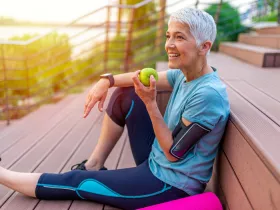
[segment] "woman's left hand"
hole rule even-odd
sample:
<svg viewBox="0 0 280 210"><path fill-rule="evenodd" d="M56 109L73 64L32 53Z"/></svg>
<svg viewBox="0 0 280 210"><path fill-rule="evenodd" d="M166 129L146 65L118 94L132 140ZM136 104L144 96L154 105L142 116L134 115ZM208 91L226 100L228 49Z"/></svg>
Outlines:
<svg viewBox="0 0 280 210"><path fill-rule="evenodd" d="M136 94L140 97L146 106L151 103L157 102L156 101L156 93L157 95L156 86L156 81L155 79L151 74L150 79L150 86L148 87L144 86L140 81L138 75L139 77L140 70L139 70L137 71L136 71L134 76L132 77L134 84Z"/></svg>

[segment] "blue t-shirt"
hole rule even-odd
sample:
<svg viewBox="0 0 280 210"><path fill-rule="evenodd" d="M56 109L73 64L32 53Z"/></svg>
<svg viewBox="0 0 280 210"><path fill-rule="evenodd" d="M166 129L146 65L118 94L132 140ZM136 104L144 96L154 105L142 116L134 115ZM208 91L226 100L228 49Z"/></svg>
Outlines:
<svg viewBox="0 0 280 210"><path fill-rule="evenodd" d="M173 69L167 71L167 78L170 84L173 88L164 116L164 121L172 132L182 117L191 122L196 122L212 130L200 139L188 152L185 159L174 162L169 161L164 154L158 142L157 138L155 138L149 158L149 165L152 172L156 177L170 185L181 189L190 195L201 193L205 190L205 185L211 178L214 161L218 151L218 147L226 126L230 111L229 103L225 85L222 82L217 74L216 69L213 68L214 72L209 73L187 83L185 77L181 70Z"/></svg>

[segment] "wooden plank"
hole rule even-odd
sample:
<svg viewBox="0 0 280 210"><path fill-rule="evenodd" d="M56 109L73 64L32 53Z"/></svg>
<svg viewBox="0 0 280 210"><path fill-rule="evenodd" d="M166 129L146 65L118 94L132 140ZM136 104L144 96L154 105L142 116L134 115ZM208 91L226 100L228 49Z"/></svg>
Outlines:
<svg viewBox="0 0 280 210"><path fill-rule="evenodd" d="M71 166L82 161L82 160L87 159L90 154L97 143L101 127L101 121L98 121L95 125L95 128L90 131L90 132L83 141L79 143L79 145L75 147L73 151L72 150L71 155L68 160L60 170L59 172L66 172L70 170ZM73 201L75 202L68 200L64 201L56 201L55 205L57 205L59 210L72 208L76 209L94 209L98 210L103 208L103 205L98 203L83 201ZM36 207L36 209L51 209L55 208L53 203L50 201L41 200ZM87 124L96 117L97 111L97 107L95 107L90 114L83 122ZM110 98L111 91L110 91L108 95ZM103 119L103 113L100 119L101 120ZM105 107L107 106L107 102L105 102ZM84 107L80 107L81 109Z"/></svg>
<svg viewBox="0 0 280 210"><path fill-rule="evenodd" d="M259 34L280 34L280 27L278 26L271 26L269 27L270 26L256 29L256 32Z"/></svg>
<svg viewBox="0 0 280 210"><path fill-rule="evenodd" d="M264 35L249 33L245 33L247 34L239 34L238 41L242 43L254 45L266 47L277 49L280 49L280 35Z"/></svg>
<svg viewBox="0 0 280 210"><path fill-rule="evenodd" d="M98 125L98 129L97 129L89 134L86 140L81 144L79 148L77 148L71 158L67 163L61 172L65 172L69 170L71 166L78 162L80 162L83 160L88 158L92 151L95 146L96 146L100 131L101 127L101 122L99 122ZM67 209L84 209L82 210L91 209L103 209L103 205L94 202L78 201L57 201L56 204L59 208L60 210ZM122 136L118 142L110 155L107 160L105 164L109 169L111 168L115 168L117 164L118 158L122 149L124 141L127 135L125 131ZM40 201L40 203L36 206L36 210L39 209L53 209L53 203L49 201ZM107 105L106 104L105 102L105 108Z"/></svg>
<svg viewBox="0 0 280 210"><path fill-rule="evenodd" d="M234 80L236 81L227 81L226 83L233 89L237 92L244 97L244 99L251 103L254 106L262 112L269 118L275 122L279 127L280 125L280 101L278 101L270 97L264 93L260 91L243 81L238 81Z"/></svg>
<svg viewBox="0 0 280 210"><path fill-rule="evenodd" d="M130 146L129 140L128 137L125 143L124 148L119 161L117 167L118 169L125 168L130 168L136 166L136 165L133 158ZM104 208L104 210L120 210L120 209L110 206L106 205Z"/></svg>
<svg viewBox="0 0 280 210"><path fill-rule="evenodd" d="M248 210L253 209L250 204L236 176L234 171L231 166L224 153L221 153L220 163L220 177L219 175L220 180L220 184L226 198L227 203L230 209L233 210Z"/></svg>
<svg viewBox="0 0 280 210"><path fill-rule="evenodd" d="M76 147L72 149L71 154L68 158L67 162L64 162L64 165L60 169L58 172L62 173L66 172L70 170L71 166L79 162L80 162L88 157L90 153L89 152L96 144L98 139L98 135L95 134L100 132L99 131L101 127L101 124L102 116L99 121L95 124L94 129L92 129L83 141L79 143ZM83 209L79 207L81 206L88 206L92 209L97 209L95 210L102 209L103 205L92 202L82 202L75 204L76 203L70 200L63 200L61 201L56 201L56 205L59 206L59 210L68 209L73 206L77 209ZM38 204L35 209L37 210L46 209L53 209L53 202L44 200L41 200ZM86 124L89 121L85 121ZM89 208L85 208L84 209L88 209Z"/></svg>
<svg viewBox="0 0 280 210"><path fill-rule="evenodd" d="M117 167L118 169L125 168L129 168L134 167L136 166L132 153L129 140L128 138L127 141L125 143L124 149L121 156Z"/></svg>
<svg viewBox="0 0 280 210"><path fill-rule="evenodd" d="M33 150L32 150L29 145L28 140L35 141L34 145L36 149L36 144L38 144L38 139L35 137L39 137L43 135L44 138L45 133L49 132L51 129L48 128L47 131L43 129L36 130L32 133L36 135L32 135L28 137L30 139L26 138L19 142L23 146L14 145L19 147L18 151L13 150L13 148L11 148L11 152L10 154L8 150L5 154L8 156L12 154L13 155L15 160L12 160L8 158L3 157L3 163L7 165L11 165L16 164L12 167L15 171L17 169L16 167L18 164L17 160L18 162L19 157L23 155L23 159L29 157L29 158L28 162L23 162L22 166L29 163L29 162L32 166L28 169L23 167L22 170L26 172L27 171L32 171L34 168L34 164L36 161L35 167L36 169L36 164L40 164L41 159L42 161L41 155L35 152L36 155L39 155L39 158L37 159L31 156L31 157L29 152L28 154L28 150L33 151L34 151L34 147ZM72 114L75 109L79 103L82 103L80 99L78 97L76 101L76 102L72 104L73 107L68 108L68 112L67 109L65 109L59 113L59 117L57 117L53 120L48 121L48 122L50 126L53 122L54 123L58 124L58 129L61 125L56 121L61 121L65 116L62 115L71 113ZM2 186L0 188L0 192L1 204L14 192ZM57 136L53 136L53 138L49 137L50 141L46 142L49 144L53 143L52 142L52 139L57 139ZM25 140L26 140L28 141L24 144L21 143ZM67 132L62 129L63 132L60 133ZM50 147L46 146L49 150ZM42 149L46 150L45 148ZM80 115L79 118L81 118ZM41 153L44 154L44 152ZM39 133L42 132L41 134Z"/></svg>
<svg viewBox="0 0 280 210"><path fill-rule="evenodd" d="M265 52L256 50L248 49L244 48L241 44L236 43L222 42L219 47L219 51L244 61L245 62L253 64L260 67L263 67L264 59Z"/></svg>
<svg viewBox="0 0 280 210"><path fill-rule="evenodd" d="M3 160L2 161L3 166L7 167L8 168L14 164L18 159L45 138L46 135L53 135L51 131L56 130L58 133L59 131L57 127L65 125L61 122L65 122L74 123L75 121L71 122L72 118L76 119L80 118L81 119L82 114L80 113L75 112L76 107L79 106L83 106L82 102L81 101L77 101L68 109L63 110L53 119L52 119L45 123L45 125L41 127L37 130L35 130L29 135L17 142L6 150L5 152L1 154ZM9 140L7 139L3 144ZM2 148L0 148L0 152L2 150L3 152ZM55 135L54 138L58 138Z"/></svg>
<svg viewBox="0 0 280 210"><path fill-rule="evenodd" d="M214 162L212 174L211 178L207 184L205 191L206 192L214 192L217 196L222 204L223 208L224 209L228 208L227 206L227 202L223 191L220 184L220 163L219 165L220 161L221 154L219 153L223 152L220 150L216 158L215 157L215 162Z"/></svg>
<svg viewBox="0 0 280 210"><path fill-rule="evenodd" d="M105 163L105 165L109 170L112 169L116 169L120 157L123 150L124 144L127 138L127 132L126 127L124 131L124 132L108 157ZM104 204L99 204L92 202L87 202L75 200L72 204L69 210L83 209L84 210L99 209L103 209ZM81 150L80 152L77 152L78 159L81 160L87 159L92 152L94 147L95 147L97 142L93 143L89 138L89 142L87 142ZM110 96L108 96L108 100L105 102L104 107L107 107L109 100ZM110 93L112 93L114 89L110 89ZM99 135L100 131L97 136L96 134L91 134L99 137ZM100 130L102 125L100 122Z"/></svg>
<svg viewBox="0 0 280 210"><path fill-rule="evenodd" d="M23 136L31 130L34 129L34 126L40 126L44 120L48 120L55 115L58 111L59 110L68 106L77 96L76 93L74 96L74 94L66 97L66 98L55 104L50 104L41 106L41 107L33 112L22 118L14 121L8 126L6 128L0 135L0 142L3 138L7 138L8 134L11 139L15 136L17 136L20 134Z"/></svg>
<svg viewBox="0 0 280 210"><path fill-rule="evenodd" d="M280 184L262 161L255 152L254 150L232 122L229 122L224 141L223 148L226 155L238 178L238 179L242 186L253 207L255 210L272 209L280 209Z"/></svg>
<svg viewBox="0 0 280 210"><path fill-rule="evenodd" d="M251 147L255 150L258 155L267 166L280 183L280 156L279 152L280 144L279 138L280 134L280 127L278 126L264 115L259 112L259 110L254 107L235 92L229 88L227 89L228 93L231 107L231 118L234 123L238 128L242 134L248 141Z"/></svg>
<svg viewBox="0 0 280 210"><path fill-rule="evenodd" d="M268 95L280 102L279 80L280 76L280 68L262 68L251 65L243 62L230 56L220 53L215 53L211 52L208 59L208 63L216 68L218 73L225 81L234 80L242 80Z"/></svg>
<svg viewBox="0 0 280 210"><path fill-rule="evenodd" d="M21 141L4 154L3 160L7 161L4 163L10 162L14 159L16 159L11 165L12 165L11 169L16 171L31 172L35 170L55 149L58 145L59 146L64 139L71 131L77 124L78 120L81 119L81 114L75 111L75 106L72 113L61 123L53 130L49 133L40 141L35 141L34 146L29 149L29 143ZM8 190L5 188L0 188L1 194L5 194L0 201L2 205L6 200L13 192L12 190ZM27 147L26 149L23 149L25 152L22 157L18 158L17 154L21 156L21 151L23 147ZM64 153L59 153L62 154Z"/></svg>
<svg viewBox="0 0 280 210"><path fill-rule="evenodd" d="M8 135L1 139L0 144L0 150L1 156L4 156L4 153L8 152L10 148L27 140L30 143L36 141L42 138L53 128L57 126L60 122L64 120L64 117L68 115L67 114L72 112L73 108L74 107L78 104L81 104L80 100L83 99L84 102L84 94L80 94L75 101L68 106L63 109L61 107L60 112L59 112L52 118L47 119L43 120L41 120L40 124L38 121L36 122L37 126L34 124L30 127L28 132L26 134L22 129L27 129L25 125L31 124L28 120L25 124L25 121L22 121L21 128L14 132L12 132L12 136ZM23 131L24 135L21 135Z"/></svg>
<svg viewBox="0 0 280 210"><path fill-rule="evenodd" d="M105 163L105 166L108 167L109 171L111 169L116 169L117 164L119 160L123 146L127 138L127 132L125 131L109 156ZM71 206L69 210L74 210L78 209L89 210L93 209L93 205L96 205L96 203L92 202L91 203L87 202L83 203L85 202L76 201L76 199ZM102 210L104 205L98 204L102 206ZM95 147L91 147L92 150ZM90 150L90 152L89 155L91 152Z"/></svg>
<svg viewBox="0 0 280 210"><path fill-rule="evenodd" d="M67 161L71 158L76 151L79 146L83 143L88 136L90 132L94 131L94 132L98 131L99 125L101 121L100 113L99 116L94 117L90 117L89 121L84 120L80 120L78 124L64 137L60 144L55 147L52 151L36 169L35 172L54 172L59 173L65 165ZM33 205L31 205L28 197L24 200L21 194L15 193L5 206L4 205L5 209L15 209L20 203L20 209L33 209L37 204L40 201L36 199L33 201ZM60 202L56 202L52 205L59 206L58 203ZM97 111L94 112L98 115ZM93 141L97 141L95 138Z"/></svg>

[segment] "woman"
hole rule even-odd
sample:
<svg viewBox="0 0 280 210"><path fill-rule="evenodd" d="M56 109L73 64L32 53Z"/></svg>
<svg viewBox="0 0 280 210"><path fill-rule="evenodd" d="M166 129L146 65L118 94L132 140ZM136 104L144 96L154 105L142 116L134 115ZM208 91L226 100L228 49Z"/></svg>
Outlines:
<svg viewBox="0 0 280 210"><path fill-rule="evenodd" d="M85 107L84 118L99 100L98 106L101 112L108 89L113 86L119 87L111 97L105 116L99 142L89 160L84 166L83 170L75 170L62 174L19 173L0 168L0 183L26 195L43 199L84 199L102 203L124 209L134 209L193 195L203 192L207 183L211 177L213 165L229 114L229 105L225 87L218 77L216 70L207 64L207 56L215 39L216 33L216 28L213 18L208 14L197 9L184 8L172 14L169 21L165 47L168 54L170 70L159 73L159 79L157 83L151 75L149 87L145 87L138 79L139 71L117 75L103 75L89 93ZM114 170L97 170L102 168L107 157L122 132L125 125L127 125L131 145L136 164L134 168ZM156 89L173 90L164 117L160 113L156 103Z"/></svg>

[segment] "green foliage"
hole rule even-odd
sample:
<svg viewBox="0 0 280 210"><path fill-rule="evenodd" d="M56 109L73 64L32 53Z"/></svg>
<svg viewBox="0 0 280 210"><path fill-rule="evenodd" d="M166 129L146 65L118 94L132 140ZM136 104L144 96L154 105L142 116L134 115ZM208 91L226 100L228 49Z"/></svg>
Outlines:
<svg viewBox="0 0 280 210"><path fill-rule="evenodd" d="M271 12L270 14L260 17L254 17L253 20L255 22L277 22L277 11L273 11L275 12Z"/></svg>
<svg viewBox="0 0 280 210"><path fill-rule="evenodd" d="M217 37L212 49L217 51L220 42L225 41L236 41L238 37L239 33L247 31L248 29L241 24L240 17L238 10L234 8L228 3L226 2L227 3L223 3L221 9L217 25ZM205 11L211 15L211 16L215 17L218 6L218 4L212 4L212 5L208 7Z"/></svg>
<svg viewBox="0 0 280 210"><path fill-rule="evenodd" d="M56 33L52 33L37 41L25 46L19 45L4 45L2 46L5 59L8 57L12 59L6 59L4 65L2 60L1 62L1 66L5 65L6 71L6 78L8 82L6 84L7 88L13 89L12 94L14 96L18 95L26 97L38 94L42 95L45 92L54 92L58 91L67 85L67 81L62 81L68 72L64 70L72 65L70 60L71 52L71 47L69 43L67 35L59 35ZM37 35L24 35L21 37L14 37L10 40L25 41L30 39Z"/></svg>
<svg viewBox="0 0 280 210"><path fill-rule="evenodd" d="M56 33L52 33L40 39L25 46L23 45L1 45L1 55L6 59L0 61L0 78L3 82L0 83L0 94L1 98L9 97L9 106L15 107L34 104L44 99L54 93L64 88L71 83L65 79L67 75L72 74L71 47L69 43L68 36L64 35L59 35ZM13 37L9 40L18 41L26 41L37 36L35 35L31 35L27 34L20 37ZM4 106L4 101L0 101L0 106Z"/></svg>
<svg viewBox="0 0 280 210"><path fill-rule="evenodd" d="M270 8L272 12L277 12L275 11L277 4L277 0L266 0L266 1ZM279 5L279 2L278 3Z"/></svg>
<svg viewBox="0 0 280 210"><path fill-rule="evenodd" d="M155 3L153 2L151 2L147 4L138 8L135 10L134 23L134 29L136 29L136 30L143 27L143 25L150 25L150 22L151 24L153 20L156 20L155 13L156 15L155 8ZM133 5L141 2L144 0L125 0L124 4L131 5Z"/></svg>

